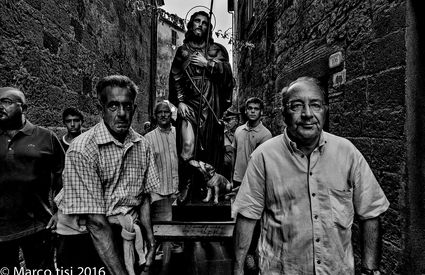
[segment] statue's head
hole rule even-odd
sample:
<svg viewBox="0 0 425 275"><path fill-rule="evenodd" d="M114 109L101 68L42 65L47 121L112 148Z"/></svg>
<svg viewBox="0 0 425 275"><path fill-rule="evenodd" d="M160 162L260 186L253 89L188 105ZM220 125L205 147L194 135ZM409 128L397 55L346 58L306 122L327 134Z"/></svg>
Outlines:
<svg viewBox="0 0 425 275"><path fill-rule="evenodd" d="M187 25L187 31L185 35L185 39L184 42L195 41L205 41L207 38L208 33L208 29L209 15L204 11L199 11L192 14L189 21ZM211 23L210 22L209 35L210 39L210 43L213 43L212 32L213 27Z"/></svg>

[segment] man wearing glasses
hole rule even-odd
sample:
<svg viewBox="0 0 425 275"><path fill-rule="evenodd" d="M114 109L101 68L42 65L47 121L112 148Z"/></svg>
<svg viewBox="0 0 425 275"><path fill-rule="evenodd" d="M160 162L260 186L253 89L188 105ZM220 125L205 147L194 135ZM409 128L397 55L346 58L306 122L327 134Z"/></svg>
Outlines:
<svg viewBox="0 0 425 275"><path fill-rule="evenodd" d="M389 208L389 203L363 156L349 140L322 131L328 106L324 103L324 92L316 78L300 77L282 90L283 117L287 126L284 133L264 143L253 153L239 191L236 197L233 210L238 214L235 229L235 274L243 274L243 265L256 220L261 219L261 233L258 245L261 274L354 274L354 260L351 239L351 229L355 215L359 216L363 247L362 256L362 274L379 274L380 243L379 216Z"/></svg>
<svg viewBox="0 0 425 275"><path fill-rule="evenodd" d="M26 119L27 105L23 92L16 88L3 86L0 90L0 267L11 268L20 268L19 249L23 251L25 266L29 270L42 269L53 269L53 249L50 233L45 228L53 226L51 218L53 212L51 203L52 199L51 194L61 188L61 176L64 160L64 153L59 141L55 134L49 130L34 125Z"/></svg>

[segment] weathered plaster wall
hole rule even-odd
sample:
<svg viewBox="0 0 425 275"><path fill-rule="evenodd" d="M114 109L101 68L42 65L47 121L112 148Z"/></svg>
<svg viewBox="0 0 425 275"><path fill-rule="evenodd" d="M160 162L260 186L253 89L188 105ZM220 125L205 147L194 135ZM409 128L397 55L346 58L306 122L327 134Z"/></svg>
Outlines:
<svg viewBox="0 0 425 275"><path fill-rule="evenodd" d="M137 130L147 118L150 68L150 17L145 14L133 13L124 0L9 0L0 2L0 86L16 86L23 89L27 95L30 106L28 116L31 121L40 125L51 127L62 126L61 113L64 108L72 105L81 109L86 117L85 127L91 126L99 120L94 88L98 79L109 74L123 74L129 76L139 86L138 109L134 119L134 125Z"/></svg>

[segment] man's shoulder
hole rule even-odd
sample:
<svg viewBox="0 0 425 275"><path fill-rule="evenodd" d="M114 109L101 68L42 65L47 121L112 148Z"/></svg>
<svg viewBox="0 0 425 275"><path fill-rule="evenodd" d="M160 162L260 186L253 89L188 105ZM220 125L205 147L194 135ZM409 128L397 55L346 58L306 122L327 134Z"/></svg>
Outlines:
<svg viewBox="0 0 425 275"><path fill-rule="evenodd" d="M57 135L51 130L45 127L37 125L35 125L29 122L29 127L28 127L30 130L33 129L32 134L33 135L44 135L53 136L57 137ZM25 127L24 129L26 130Z"/></svg>
<svg viewBox="0 0 425 275"><path fill-rule="evenodd" d="M261 144L259 147L268 148L273 148L277 146L280 146L284 144L283 134L279 134L278 136L272 137Z"/></svg>
<svg viewBox="0 0 425 275"><path fill-rule="evenodd" d="M331 145L336 145L346 147L354 147L353 143L349 140L346 138L333 134L323 131L323 135L325 142L330 144Z"/></svg>
<svg viewBox="0 0 425 275"><path fill-rule="evenodd" d="M157 128L154 129L150 131L144 135L144 138L148 140L152 139L156 134Z"/></svg>
<svg viewBox="0 0 425 275"><path fill-rule="evenodd" d="M349 154L354 153L359 151L355 145L349 140L346 138L332 134L325 132L323 133L324 141L329 148L331 153L332 152L337 152L343 154Z"/></svg>
<svg viewBox="0 0 425 275"><path fill-rule="evenodd" d="M85 132L81 133L80 135L76 137L70 145L69 151L81 152L85 152L88 147L97 147L96 142L96 129L98 125L97 123L96 125L91 128Z"/></svg>
<svg viewBox="0 0 425 275"><path fill-rule="evenodd" d="M270 136L272 135L270 130L261 122L259 125L260 131L263 135L270 135Z"/></svg>
<svg viewBox="0 0 425 275"><path fill-rule="evenodd" d="M235 131L235 136L240 135L241 131L245 129L246 129L247 125L246 127L246 123L244 124L243 124L237 127Z"/></svg>
<svg viewBox="0 0 425 275"><path fill-rule="evenodd" d="M254 151L252 156L259 155L267 155L272 152L274 153L278 153L279 152L278 148L284 148L284 143L283 134L280 134L265 141L258 146Z"/></svg>

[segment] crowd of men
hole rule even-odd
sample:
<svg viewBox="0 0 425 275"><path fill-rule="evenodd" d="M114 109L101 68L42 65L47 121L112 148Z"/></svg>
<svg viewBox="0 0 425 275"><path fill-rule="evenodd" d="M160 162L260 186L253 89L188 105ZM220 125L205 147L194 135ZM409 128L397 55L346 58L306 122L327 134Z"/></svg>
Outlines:
<svg viewBox="0 0 425 275"><path fill-rule="evenodd" d="M147 274L158 252L151 221L172 221L172 205L175 200L185 201L197 172L207 185L218 186L225 182L236 222L234 234L234 274L354 274L354 261L351 234L354 216L359 217L362 240L362 274L379 274L380 246L380 215L387 210L389 203L365 159L350 141L323 131L328 109L322 85L312 77L300 77L282 90L282 114L286 126L283 134L274 137L261 121L264 109L264 101L255 97L247 99L244 106L245 124L239 125L239 110L230 107L233 82L227 51L221 45L213 42L210 32L208 13L199 12L192 14L184 43L177 51L170 73L170 101L179 108L175 128L172 124L170 105L162 100L154 108L155 127L143 136L131 128L138 88L132 80L122 75L107 75L96 84L96 91L102 120L82 134L83 114L76 108L67 108L61 117L68 132L60 139L51 131L32 124L26 117L28 107L24 91L14 87L0 87L0 267L15 268L21 265L20 250L28 270L81 267L102 268L108 274ZM162 244L163 273L168 274L172 247L181 245L166 242Z"/></svg>

